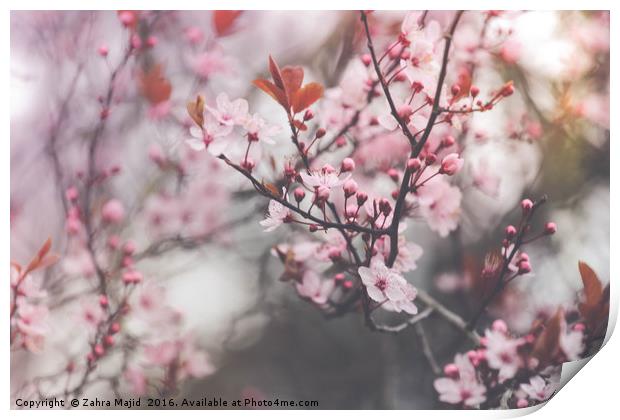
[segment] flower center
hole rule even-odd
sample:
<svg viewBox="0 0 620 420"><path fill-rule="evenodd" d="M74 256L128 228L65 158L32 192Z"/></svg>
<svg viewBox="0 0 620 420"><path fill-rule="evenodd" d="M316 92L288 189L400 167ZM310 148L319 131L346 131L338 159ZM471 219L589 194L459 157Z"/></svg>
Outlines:
<svg viewBox="0 0 620 420"><path fill-rule="evenodd" d="M387 287L387 283L386 279L382 278L378 278L376 282L375 281L375 286L382 291L384 291Z"/></svg>

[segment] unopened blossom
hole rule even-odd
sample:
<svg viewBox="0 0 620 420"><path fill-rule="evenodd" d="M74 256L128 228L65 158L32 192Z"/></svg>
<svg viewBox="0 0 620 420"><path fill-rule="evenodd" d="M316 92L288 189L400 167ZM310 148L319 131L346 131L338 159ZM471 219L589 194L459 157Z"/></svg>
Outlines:
<svg viewBox="0 0 620 420"><path fill-rule="evenodd" d="M328 300L331 293L335 287L335 283L333 279L322 280L318 273L315 271L310 269L305 271L305 272L300 283L296 283L296 288L300 296L310 299L315 303L321 305L325 304Z"/></svg>
<svg viewBox="0 0 620 420"><path fill-rule="evenodd" d="M499 371L499 381L502 382L515 376L517 372L523 365L523 361L521 357L518 353L518 347L522 344L522 340L509 337L506 333L500 331L490 330L486 330L485 336L486 344L486 355L488 363L490 367Z"/></svg>
<svg viewBox="0 0 620 420"><path fill-rule="evenodd" d="M383 304L384 308L397 312L405 311L410 314L417 314L417 308L412 302L415 298L417 293L416 289L412 286L401 276L399 272L386 266L384 262L378 259L373 259L370 267L359 267L358 272L370 298L375 301Z"/></svg>
<svg viewBox="0 0 620 420"><path fill-rule="evenodd" d="M451 176L455 174L462 168L464 160L456 153L451 153L444 157L441 163L440 172L441 173Z"/></svg>
<svg viewBox="0 0 620 420"><path fill-rule="evenodd" d="M525 392L530 399L538 401L546 401L556 392L557 388L554 383L548 383L540 376L538 375L531 378L529 383L525 383L520 385L520 389Z"/></svg>
<svg viewBox="0 0 620 420"><path fill-rule="evenodd" d="M475 407L482 403L486 400L486 387L478 381L475 368L467 356L462 354L456 354L454 365L458 374L453 378L446 377L435 379L434 384L435 389L439 394L439 400L451 404L462 404L468 407Z"/></svg>
<svg viewBox="0 0 620 420"><path fill-rule="evenodd" d="M265 227L265 232L269 232L274 230L287 221L291 220L292 216L291 210L279 202L273 199L269 201L268 212L267 218L259 222L261 226Z"/></svg>
<svg viewBox="0 0 620 420"><path fill-rule="evenodd" d="M458 187L453 186L439 177L435 177L426 183L418 189L417 196L421 214L425 219L431 229L439 233L440 237L446 237L449 233L457 228L461 211L461 204L462 194Z"/></svg>
<svg viewBox="0 0 620 420"><path fill-rule="evenodd" d="M117 199L111 199L105 203L103 207L101 212L103 220L109 223L120 223L124 219L125 215L125 210L123 205L121 201Z"/></svg>

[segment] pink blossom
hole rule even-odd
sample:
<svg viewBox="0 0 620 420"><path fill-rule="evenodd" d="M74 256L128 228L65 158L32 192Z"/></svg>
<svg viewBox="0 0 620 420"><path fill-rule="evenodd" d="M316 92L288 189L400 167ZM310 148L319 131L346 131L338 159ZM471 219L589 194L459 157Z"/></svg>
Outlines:
<svg viewBox="0 0 620 420"><path fill-rule="evenodd" d="M208 79L215 74L222 73L228 73L232 70L232 65L230 61L219 48L215 48L204 52L190 59L190 66L197 75L204 79Z"/></svg>
<svg viewBox="0 0 620 420"><path fill-rule="evenodd" d="M490 367L499 370L499 381L502 382L507 379L514 377L517 372L522 366L522 359L518 353L518 348L522 343L522 339L514 339L500 331L486 330L485 336L486 342L486 355L488 363Z"/></svg>
<svg viewBox="0 0 620 420"><path fill-rule="evenodd" d="M358 272L370 298L377 302L382 303L384 308L397 312L405 311L410 314L417 314L417 308L412 302L415 298L417 293L416 289L412 286L401 276L399 272L386 266L383 261L374 258L370 267L359 267Z"/></svg>
<svg viewBox="0 0 620 420"><path fill-rule="evenodd" d="M147 383L146 377L142 368L138 366L128 366L123 374L123 376L130 385L131 389L133 395L138 396L142 396L146 393L146 389Z"/></svg>
<svg viewBox="0 0 620 420"><path fill-rule="evenodd" d="M460 207L462 196L461 192L458 187L452 186L447 182L441 178L435 177L418 189L417 196L421 214L425 219L431 229L439 233L440 237L446 237L449 233L457 228L461 211Z"/></svg>
<svg viewBox="0 0 620 420"><path fill-rule="evenodd" d="M405 273L417 269L417 260L423 255L423 248L416 244L407 241L404 235L399 235L398 242L398 253L393 265L394 269L402 273ZM382 256L384 260L387 259L390 253L390 239L386 236L382 236L378 241L377 239L376 247L379 253L378 255Z"/></svg>
<svg viewBox="0 0 620 420"><path fill-rule="evenodd" d="M259 222L261 226L265 227L265 232L270 232L274 230L284 223L292 219L292 214L290 210L285 206L279 202L275 200L270 200L268 209L268 213L267 218Z"/></svg>
<svg viewBox="0 0 620 420"><path fill-rule="evenodd" d="M475 369L473 365L467 356L462 354L455 355L455 365L458 372L457 378L439 378L434 381L435 390L439 393L439 400L445 402L452 404L463 404L468 407L473 407L477 406L486 400L486 387L478 381Z"/></svg>
<svg viewBox="0 0 620 420"><path fill-rule="evenodd" d="M22 301L18 306L16 321L16 325L21 335L21 339L24 346L30 351L36 353L40 352L43 348L43 342L49 330L48 320L49 316L49 312L48 308L42 305L33 305Z"/></svg>
<svg viewBox="0 0 620 420"><path fill-rule="evenodd" d="M329 194L333 188L340 186L347 180L348 180L351 175L349 174L341 180L333 167L326 165L319 170L314 170L309 174L303 171L300 175L304 184L310 188L314 188L319 193L324 193L329 196Z"/></svg>
<svg viewBox="0 0 620 420"><path fill-rule="evenodd" d="M239 125L243 125L248 118L248 114L249 106L247 100L241 98L231 101L226 93L220 93L216 99L216 108L209 107L205 107L216 119L221 124L228 126Z"/></svg>
<svg viewBox="0 0 620 420"><path fill-rule="evenodd" d="M193 125L190 129L191 138L185 141L193 150L201 151L207 148L212 155L216 156L223 152L229 144L228 137L232 132L234 127L231 125L226 125L220 124L210 113L206 112L203 114L204 119L204 123L202 128Z"/></svg>
<svg viewBox="0 0 620 420"><path fill-rule="evenodd" d="M554 383L547 383L542 377L537 375L531 378L529 383L525 383L520 385L520 389L525 392L530 399L540 401L546 401L556 392L557 388Z"/></svg>
<svg viewBox="0 0 620 420"><path fill-rule="evenodd" d="M247 131L248 141L261 141L268 144L275 144L273 137L281 131L281 127L279 126L267 124L258 114L249 115L243 122L243 128Z"/></svg>
<svg viewBox="0 0 620 420"><path fill-rule="evenodd" d="M313 270L309 269L304 272L301 283L296 283L296 288L300 296L308 298L318 305L322 305L326 303L331 293L334 289L335 283L333 279L321 280L320 275Z"/></svg>
<svg viewBox="0 0 620 420"><path fill-rule="evenodd" d="M102 216L103 220L109 223L120 223L124 219L125 215L125 210L123 205L121 201L117 199L111 199L105 203L102 209Z"/></svg>

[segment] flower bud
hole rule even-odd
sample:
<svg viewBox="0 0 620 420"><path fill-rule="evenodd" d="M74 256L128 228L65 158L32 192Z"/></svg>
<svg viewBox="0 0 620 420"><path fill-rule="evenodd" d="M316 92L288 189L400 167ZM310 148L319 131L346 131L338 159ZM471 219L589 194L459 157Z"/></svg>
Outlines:
<svg viewBox="0 0 620 420"><path fill-rule="evenodd" d="M533 207L533 202L529 199L524 199L523 201L522 199L521 206L522 208L525 213L529 212Z"/></svg>
<svg viewBox="0 0 620 420"><path fill-rule="evenodd" d="M547 223L546 223L544 231L546 235L551 235L557 232L557 225L553 222L549 222Z"/></svg>
<svg viewBox="0 0 620 420"><path fill-rule="evenodd" d="M399 178L399 174L397 170L394 168L390 168L387 172L388 176L395 182L397 182Z"/></svg>
<svg viewBox="0 0 620 420"><path fill-rule="evenodd" d="M480 91L480 90L477 86L473 85L472 85L470 89L470 93L472 97L472 98L476 98L478 95Z"/></svg>
<svg viewBox="0 0 620 420"><path fill-rule="evenodd" d="M455 174L462 168L463 164L463 159L461 159L457 153L452 153L443 158L440 170L439 172L447 175L451 176Z"/></svg>
<svg viewBox="0 0 620 420"><path fill-rule="evenodd" d="M115 334L119 332L121 328L119 323L117 322L115 322L111 324L109 330L111 334Z"/></svg>
<svg viewBox="0 0 620 420"><path fill-rule="evenodd" d="M106 295L100 295L99 299L99 303L101 307L107 307L109 303L109 301Z"/></svg>
<svg viewBox="0 0 620 420"><path fill-rule="evenodd" d="M530 263L526 260L524 260L520 262L518 266L518 273L521 274L526 274L531 272L532 270Z"/></svg>
<svg viewBox="0 0 620 420"><path fill-rule="evenodd" d="M445 376L455 379L458 378L459 372L458 368L455 364L451 363L450 363L446 365L445 366L443 370Z"/></svg>
<svg viewBox="0 0 620 420"><path fill-rule="evenodd" d="M441 144L442 144L443 147L448 148L452 146L456 143L456 141L453 136L449 135L443 139Z"/></svg>
<svg viewBox="0 0 620 420"><path fill-rule="evenodd" d="M371 64L372 60L372 58L370 54L364 54L360 57L362 62L365 66L369 66Z"/></svg>
<svg viewBox="0 0 620 420"><path fill-rule="evenodd" d="M327 131L323 128L319 128L316 132L316 138L319 139L325 136L326 132Z"/></svg>
<svg viewBox="0 0 620 420"><path fill-rule="evenodd" d="M104 221L108 223L112 223L116 224L121 222L124 218L125 214L124 206L119 200L115 199L111 199L105 203L102 209L102 217Z"/></svg>
<svg viewBox="0 0 620 420"><path fill-rule="evenodd" d="M106 44L102 44L97 50L98 54L103 57L107 57L107 56L109 52L109 48Z"/></svg>
<svg viewBox="0 0 620 420"><path fill-rule="evenodd" d="M358 191L356 195L357 201L358 206L362 206L367 200L368 199L368 195L364 192L362 191Z"/></svg>
<svg viewBox="0 0 620 420"><path fill-rule="evenodd" d="M510 239L514 237L515 236L517 232L516 228L512 225L508 225L505 229L505 233L506 237Z"/></svg>
<svg viewBox="0 0 620 420"><path fill-rule="evenodd" d="M358 186L358 185L354 180L350 179L344 183L343 188L345 195L347 198L353 195L357 192Z"/></svg>
<svg viewBox="0 0 620 420"><path fill-rule="evenodd" d="M497 332L499 332L505 334L508 332L508 328L506 322L500 319L498 319L494 321L492 325L492 329Z"/></svg>
<svg viewBox="0 0 620 420"><path fill-rule="evenodd" d="M354 171L356 166L355 162L352 158L348 157L344 159L343 160L340 169L342 173Z"/></svg>
<svg viewBox="0 0 620 420"><path fill-rule="evenodd" d="M437 159L437 157L436 155L432 153L428 153L425 159L426 166L427 165L431 165L435 163Z"/></svg>
<svg viewBox="0 0 620 420"><path fill-rule="evenodd" d="M302 201L305 197L305 192L302 187L297 187L294 191L294 197L295 199L298 203Z"/></svg>
<svg viewBox="0 0 620 420"><path fill-rule="evenodd" d="M417 158L410 158L407 162L407 169L414 172L418 170L421 166L421 161Z"/></svg>
<svg viewBox="0 0 620 420"><path fill-rule="evenodd" d="M304 114L304 118L303 116L304 121L309 121L313 119L314 118L314 114L312 110L308 109L307 109Z"/></svg>

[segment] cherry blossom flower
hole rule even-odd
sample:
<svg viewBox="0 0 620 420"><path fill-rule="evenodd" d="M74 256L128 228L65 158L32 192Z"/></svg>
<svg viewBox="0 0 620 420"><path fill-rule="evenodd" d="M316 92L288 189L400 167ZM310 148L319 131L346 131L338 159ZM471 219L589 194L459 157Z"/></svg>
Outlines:
<svg viewBox="0 0 620 420"><path fill-rule="evenodd" d="M296 288L300 296L308 298L318 305L322 305L326 303L331 293L335 287L335 283L333 279L321 280L320 275L313 270L309 269L304 272L301 283L296 283Z"/></svg>
<svg viewBox="0 0 620 420"><path fill-rule="evenodd" d="M462 168L464 160L456 153L451 153L444 157L441 163L440 172L441 173L451 176L455 174Z"/></svg>
<svg viewBox="0 0 620 420"><path fill-rule="evenodd" d="M402 273L405 273L417 269L417 260L423 255L423 249L419 245L407 241L404 235L399 235L398 242L398 253L393 265L394 269ZM376 247L378 251L378 255L383 257L385 261L387 259L390 253L390 239L386 236L382 236L378 241L377 239Z"/></svg>
<svg viewBox="0 0 620 420"><path fill-rule="evenodd" d="M351 174L347 174L346 177L341 179L334 168L329 165L324 165L320 170L313 170L310 174L303 172L300 175L304 184L310 188L313 188L317 193L321 193L329 196L333 188L343 185L345 181L351 177Z"/></svg>
<svg viewBox="0 0 620 420"><path fill-rule="evenodd" d="M446 237L449 233L457 228L460 216L461 209L460 209L462 194L458 187L452 186L440 177L435 177L426 183L418 189L417 196L421 214L425 219L431 229L439 233L440 237Z"/></svg>
<svg viewBox="0 0 620 420"><path fill-rule="evenodd" d="M463 404L468 407L474 407L486 401L486 387L478 381L475 369L473 365L467 356L462 354L457 354L454 359L457 370L457 374L455 378L444 377L436 379L434 383L435 390L439 393L439 400L445 402L452 404Z"/></svg>
<svg viewBox="0 0 620 420"><path fill-rule="evenodd" d="M574 361L579 359L584 350L584 335L582 330L569 330L567 326L566 322L562 322L559 340L560 347L568 361Z"/></svg>
<svg viewBox="0 0 620 420"><path fill-rule="evenodd" d="M267 124L265 120L261 118L257 113L247 117L245 121L243 121L243 128L247 131L248 141L261 141L268 144L275 144L274 135L278 134L281 130L281 126L271 125Z"/></svg>
<svg viewBox="0 0 620 420"><path fill-rule="evenodd" d="M274 230L284 223L285 223L291 220L292 216L290 209L289 209L278 201L272 199L269 203L268 212L267 218L259 222L261 226L265 227L265 232L270 232Z"/></svg>
<svg viewBox="0 0 620 420"><path fill-rule="evenodd" d="M398 312L404 311L410 314L417 314L417 308L412 302L415 298L417 293L416 289L412 286L401 276L399 272L386 266L384 262L379 259L373 259L370 267L359 267L358 272L367 291L370 298L379 303L386 309Z"/></svg>
<svg viewBox="0 0 620 420"><path fill-rule="evenodd" d="M200 151L207 148L212 155L216 156L223 152L226 148L229 142L227 137L232 133L234 127L231 125L226 125L219 123L210 113L204 112L204 123L202 128L193 125L190 129L191 138L185 141L193 150Z"/></svg>
<svg viewBox="0 0 620 420"><path fill-rule="evenodd" d="M522 359L518 353L518 348L522 343L522 339L515 339L508 336L502 331L486 330L485 336L486 344L486 355L489 366L499 371L499 381L502 382L515 376L519 368L521 368L523 363Z"/></svg>
<svg viewBox="0 0 620 420"><path fill-rule="evenodd" d="M548 383L540 376L538 375L531 378L529 383L525 383L520 385L520 389L525 392L530 399L538 401L546 401L556 392L557 388L556 384L552 383Z"/></svg>
<svg viewBox="0 0 620 420"><path fill-rule="evenodd" d="M206 106L205 108L214 116L219 123L227 126L242 125L247 119L249 106L247 100L241 98L231 101L226 93L220 93L216 99L216 108Z"/></svg>

